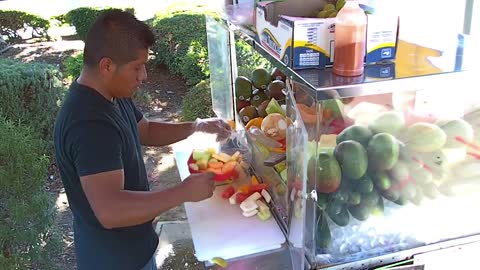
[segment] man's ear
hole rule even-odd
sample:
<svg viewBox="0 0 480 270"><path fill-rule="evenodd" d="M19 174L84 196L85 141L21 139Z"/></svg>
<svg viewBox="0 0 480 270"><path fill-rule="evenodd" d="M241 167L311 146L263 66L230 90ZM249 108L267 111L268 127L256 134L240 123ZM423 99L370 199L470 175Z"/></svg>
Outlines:
<svg viewBox="0 0 480 270"><path fill-rule="evenodd" d="M111 58L107 57L102 57L104 58L101 58L98 65L99 71L102 75L105 75L110 74L114 72L116 67Z"/></svg>

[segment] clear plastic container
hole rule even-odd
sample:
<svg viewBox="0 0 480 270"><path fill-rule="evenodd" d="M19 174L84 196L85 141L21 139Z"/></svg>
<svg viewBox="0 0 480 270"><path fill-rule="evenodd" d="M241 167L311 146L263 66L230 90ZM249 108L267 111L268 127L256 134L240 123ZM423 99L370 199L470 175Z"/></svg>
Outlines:
<svg viewBox="0 0 480 270"><path fill-rule="evenodd" d="M367 18L365 12L359 5L358 1L354 0L347 0L345 6L339 11L335 20L335 38L334 57L333 72L338 75L343 76L358 76L364 73L364 60L365 54Z"/></svg>

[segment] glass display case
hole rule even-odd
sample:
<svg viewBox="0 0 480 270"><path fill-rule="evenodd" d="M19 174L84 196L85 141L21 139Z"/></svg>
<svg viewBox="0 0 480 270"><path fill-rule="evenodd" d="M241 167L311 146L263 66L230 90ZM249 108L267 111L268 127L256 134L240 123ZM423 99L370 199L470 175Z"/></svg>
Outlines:
<svg viewBox="0 0 480 270"><path fill-rule="evenodd" d="M411 258L417 254L473 242L480 240L480 222L475 213L480 204L480 94L475 88L475 72L472 59L479 59L477 53L469 47L469 36L459 34L445 42L450 44L439 49L427 42L416 42L399 36L396 60L367 65L363 76L353 77L336 76L330 68L293 70L277 59L259 43L251 29L233 23L227 18L206 18L212 78L223 78L212 81L212 96L215 108L223 108L216 114L235 118L237 132L244 134L253 155L252 170L268 186L273 198L272 211L278 224L286 236L294 269L337 267L343 269L361 269L377 267ZM257 67L276 70L268 81L282 80L284 97L277 100L284 112L287 120L285 151L276 151L251 132L249 121L262 115L247 116L239 110L246 106L243 99L239 99L240 86L235 83L238 76L247 76ZM243 57L250 57L256 66L249 71ZM253 93L249 105L257 94ZM263 100L254 106L259 107Z"/></svg>

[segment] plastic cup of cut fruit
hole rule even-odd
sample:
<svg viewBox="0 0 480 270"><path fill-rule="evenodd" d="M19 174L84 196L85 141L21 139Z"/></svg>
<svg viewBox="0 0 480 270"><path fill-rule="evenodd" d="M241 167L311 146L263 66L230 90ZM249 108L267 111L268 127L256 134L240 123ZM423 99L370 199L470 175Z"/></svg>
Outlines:
<svg viewBox="0 0 480 270"><path fill-rule="evenodd" d="M230 180L234 180L238 179L239 175L237 168L238 162L234 160L228 160L221 161L214 158L209 158L209 160L202 159L205 161L195 160L193 151L188 160L188 168L190 173L194 173L213 172L215 176L214 175L214 180L218 182L224 182Z"/></svg>

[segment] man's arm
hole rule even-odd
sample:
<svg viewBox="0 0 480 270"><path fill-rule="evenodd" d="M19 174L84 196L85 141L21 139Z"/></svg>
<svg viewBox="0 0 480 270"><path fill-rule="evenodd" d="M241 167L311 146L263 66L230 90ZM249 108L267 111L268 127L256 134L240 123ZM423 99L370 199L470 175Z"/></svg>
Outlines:
<svg viewBox="0 0 480 270"><path fill-rule="evenodd" d="M185 139L192 134L194 130L193 126L193 122L172 123L168 123L151 120L147 120L144 116L138 123L138 128L140 137L140 141L142 145L149 146L162 146L172 144Z"/></svg>
<svg viewBox="0 0 480 270"><path fill-rule="evenodd" d="M194 122L171 123L167 123L154 121L150 121L143 117L138 123L138 127L141 145L150 146L161 146L171 144L185 139L193 133L197 131L213 134L217 134L217 140L220 141L227 139L231 134L231 128L228 123L220 119L198 119Z"/></svg>
<svg viewBox="0 0 480 270"><path fill-rule="evenodd" d="M172 188L160 191L133 191L123 190L124 182L124 177L123 170L116 170L80 177L81 184L85 194L98 220L107 229L132 226L145 223L171 208L188 201L199 201L212 196L214 187L213 174L209 173L191 175L180 184Z"/></svg>

